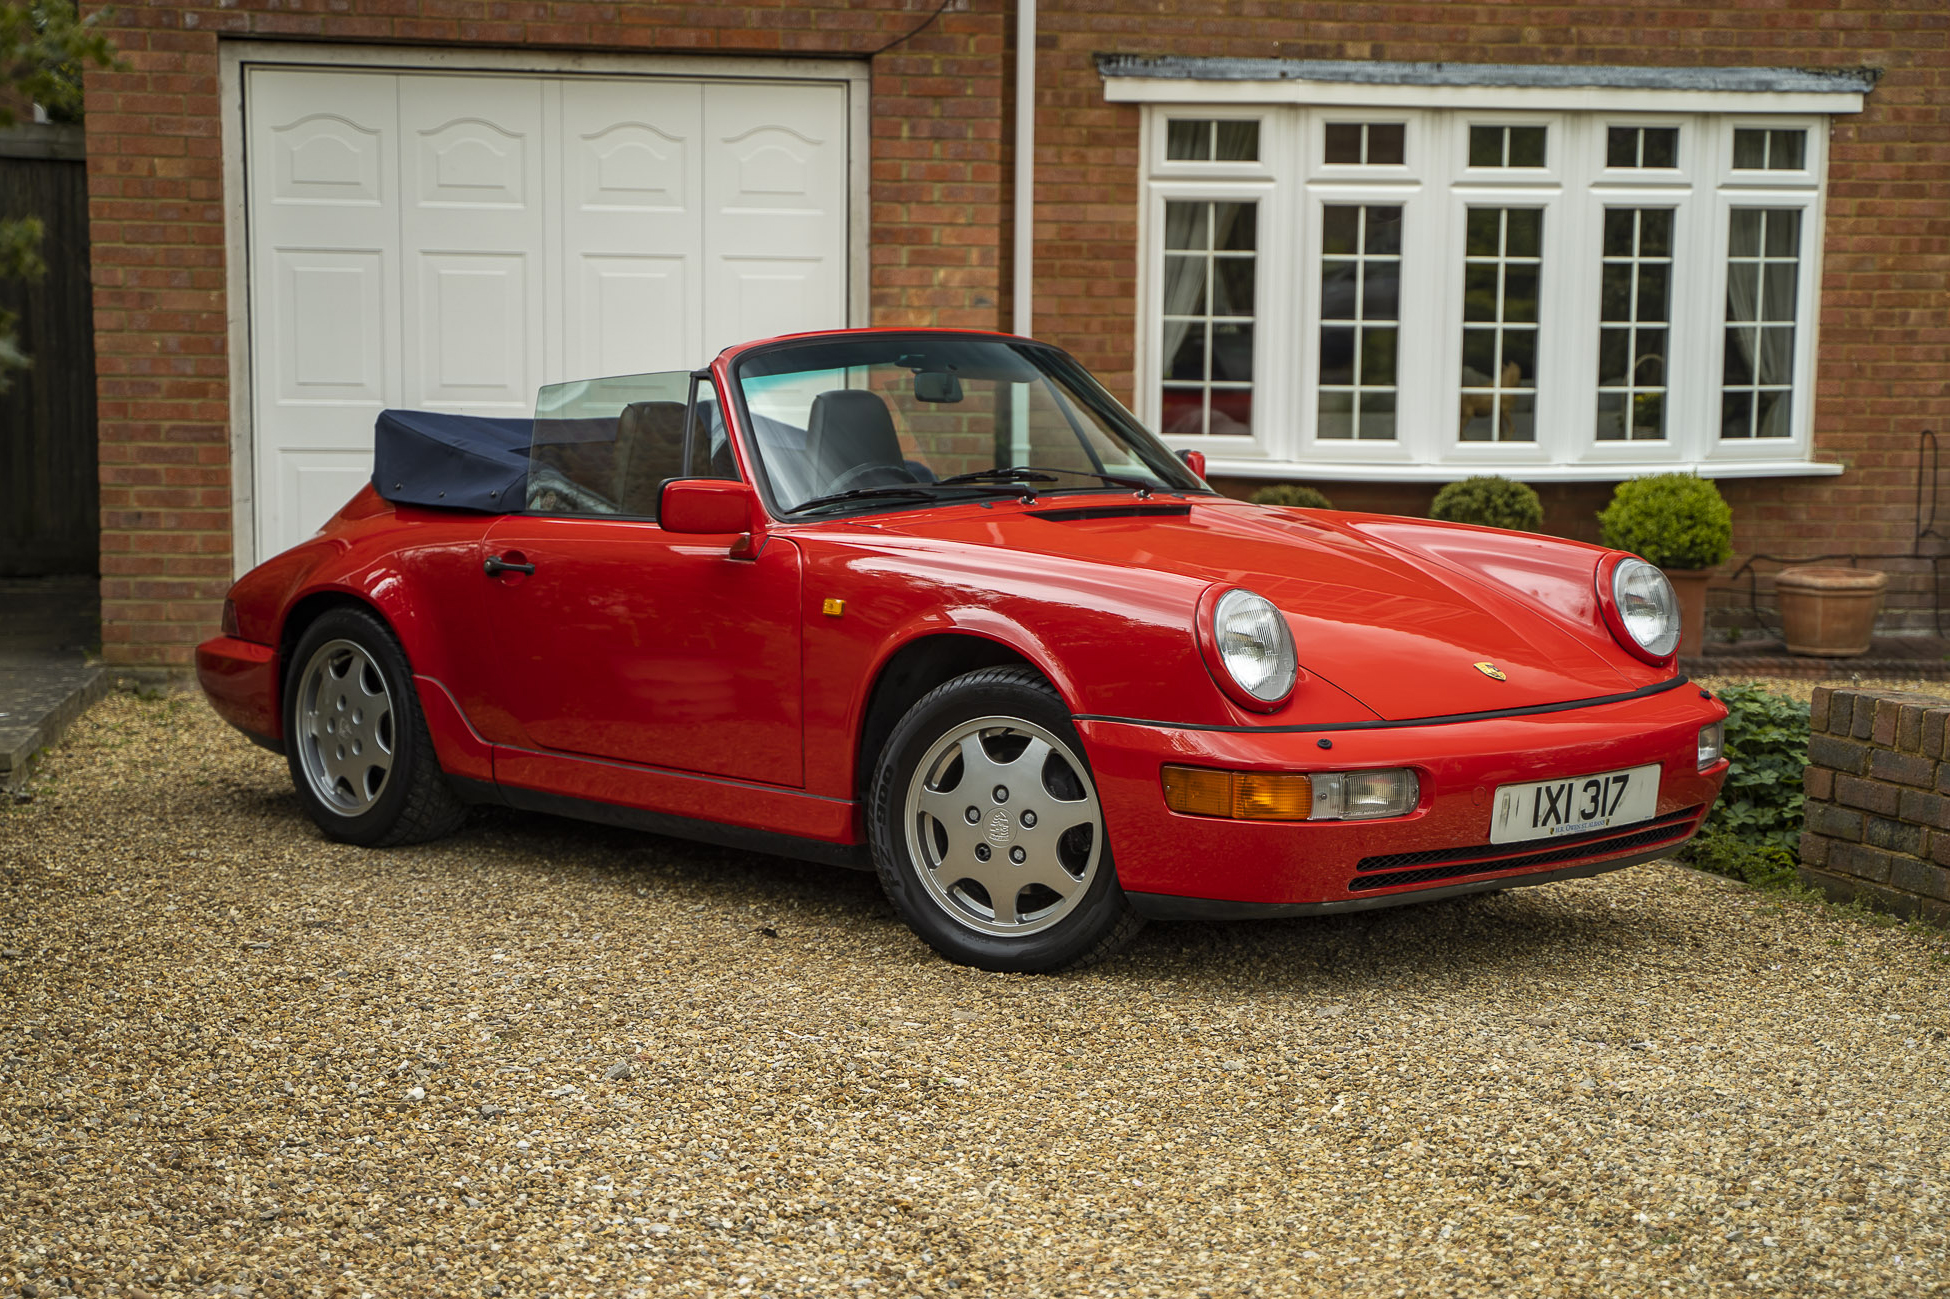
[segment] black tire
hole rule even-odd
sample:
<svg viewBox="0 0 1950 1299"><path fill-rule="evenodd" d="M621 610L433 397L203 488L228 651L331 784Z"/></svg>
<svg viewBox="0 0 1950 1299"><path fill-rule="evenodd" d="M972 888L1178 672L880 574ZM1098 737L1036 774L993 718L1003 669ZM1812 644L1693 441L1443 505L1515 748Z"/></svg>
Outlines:
<svg viewBox="0 0 1950 1299"><path fill-rule="evenodd" d="M909 926L940 955L957 963L999 972L1048 972L1092 964L1117 952L1143 927L1119 886L1102 812L1080 740L1060 696L1038 673L1014 667L981 669L946 682L914 704L896 727L877 760L869 803L869 831L874 859L885 894Z"/></svg>
<svg viewBox="0 0 1950 1299"><path fill-rule="evenodd" d="M303 632L287 667L283 697L287 761L300 805L328 838L371 848L428 841L450 833L464 821L468 809L441 772L414 688L411 670L397 640L378 618L362 609L343 607L325 612Z"/></svg>

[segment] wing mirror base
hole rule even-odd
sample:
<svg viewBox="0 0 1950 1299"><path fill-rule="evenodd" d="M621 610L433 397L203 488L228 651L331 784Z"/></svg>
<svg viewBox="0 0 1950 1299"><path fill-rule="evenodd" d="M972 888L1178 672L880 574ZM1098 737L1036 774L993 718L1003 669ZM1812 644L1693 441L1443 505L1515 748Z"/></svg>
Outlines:
<svg viewBox="0 0 1950 1299"><path fill-rule="evenodd" d="M660 493L658 521L664 532L685 535L737 535L728 552L732 559L755 560L764 549L767 536L764 521L751 488L742 481L715 479L673 479L665 482Z"/></svg>

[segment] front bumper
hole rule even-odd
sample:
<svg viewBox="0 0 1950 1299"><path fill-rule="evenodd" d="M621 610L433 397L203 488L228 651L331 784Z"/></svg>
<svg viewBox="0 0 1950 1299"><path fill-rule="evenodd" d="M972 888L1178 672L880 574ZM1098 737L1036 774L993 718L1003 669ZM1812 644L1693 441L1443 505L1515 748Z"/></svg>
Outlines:
<svg viewBox="0 0 1950 1299"><path fill-rule="evenodd" d="M1220 916L1352 910L1600 872L1666 855L1695 833L1723 783L1727 764L1697 770L1698 729L1725 716L1724 707L1693 686L1683 685L1659 694L1572 710L1438 723L1298 732L1261 729L1214 731L1118 720L1080 719L1123 890L1148 914ZM1367 822L1253 822L1177 814L1164 805L1160 768L1168 763L1241 770L1309 772L1408 767L1417 770L1423 798L1408 816ZM1652 763L1662 767L1657 807L1652 820L1563 839L1489 845L1495 789L1502 784L1593 774Z"/></svg>

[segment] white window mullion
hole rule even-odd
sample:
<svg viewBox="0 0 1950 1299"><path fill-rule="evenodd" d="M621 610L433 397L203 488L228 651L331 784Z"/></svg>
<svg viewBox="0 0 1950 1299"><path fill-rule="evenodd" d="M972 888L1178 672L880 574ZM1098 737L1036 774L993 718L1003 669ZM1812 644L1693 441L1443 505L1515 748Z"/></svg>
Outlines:
<svg viewBox="0 0 1950 1299"><path fill-rule="evenodd" d="M1450 267L1460 262L1460 243L1452 243L1453 230L1447 216L1455 144L1453 127L1442 114L1419 112L1409 115L1409 141L1423 184L1404 200L1403 231L1401 368L1404 376L1413 376L1398 398L1398 421L1404 458L1414 463L1433 464L1442 459L1452 432L1442 414L1456 410L1455 366L1449 360L1450 332L1447 321L1460 310L1451 301Z"/></svg>

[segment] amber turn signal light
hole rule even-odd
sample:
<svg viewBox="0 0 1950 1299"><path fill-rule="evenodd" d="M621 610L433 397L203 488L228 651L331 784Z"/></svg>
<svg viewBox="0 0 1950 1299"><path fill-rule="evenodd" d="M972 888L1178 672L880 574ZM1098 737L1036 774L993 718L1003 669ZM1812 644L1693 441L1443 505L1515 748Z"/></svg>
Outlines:
<svg viewBox="0 0 1950 1299"><path fill-rule="evenodd" d="M1231 772L1201 768L1166 765L1161 772L1166 803L1174 812L1233 819L1292 821L1309 819L1313 804L1312 782L1307 775L1289 773Z"/></svg>

